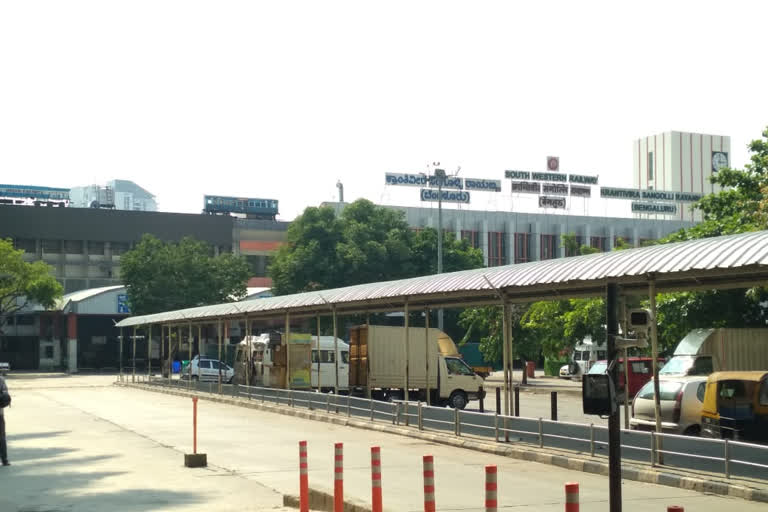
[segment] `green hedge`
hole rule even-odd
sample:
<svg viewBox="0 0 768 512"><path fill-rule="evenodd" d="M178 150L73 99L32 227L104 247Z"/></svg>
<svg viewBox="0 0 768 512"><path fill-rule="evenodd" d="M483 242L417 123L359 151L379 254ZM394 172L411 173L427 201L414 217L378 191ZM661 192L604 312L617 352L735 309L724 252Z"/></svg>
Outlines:
<svg viewBox="0 0 768 512"><path fill-rule="evenodd" d="M570 362L567 360L545 360L544 367L545 375L550 376L558 376L560 368L564 365L568 364Z"/></svg>

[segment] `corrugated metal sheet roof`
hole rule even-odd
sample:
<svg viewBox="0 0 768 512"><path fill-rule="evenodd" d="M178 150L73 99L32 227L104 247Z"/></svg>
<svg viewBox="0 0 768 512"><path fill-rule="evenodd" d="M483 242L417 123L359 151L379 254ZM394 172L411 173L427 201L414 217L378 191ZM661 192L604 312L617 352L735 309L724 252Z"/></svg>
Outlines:
<svg viewBox="0 0 768 512"><path fill-rule="evenodd" d="M408 298L418 297L425 305L450 298L458 304L464 297L496 297L497 289L511 300L543 287L554 293L561 291L564 297L576 285L593 292L609 281L640 284L647 283L648 275L654 275L661 289L666 281L671 288L682 286L679 281L687 279L698 285L714 284L715 270L722 270L726 275L768 280L768 230L684 242L498 267L485 268L428 276L267 298L256 301L214 305L128 318L118 323L117 327L184 321L196 321L248 313L253 315L280 314L288 311L303 312L334 306L351 308L387 302L398 307Z"/></svg>
<svg viewBox="0 0 768 512"><path fill-rule="evenodd" d="M105 287L93 288L81 290L64 295L56 301L55 310L61 310L70 302L79 302L104 293L122 288L126 288L122 285L114 285Z"/></svg>

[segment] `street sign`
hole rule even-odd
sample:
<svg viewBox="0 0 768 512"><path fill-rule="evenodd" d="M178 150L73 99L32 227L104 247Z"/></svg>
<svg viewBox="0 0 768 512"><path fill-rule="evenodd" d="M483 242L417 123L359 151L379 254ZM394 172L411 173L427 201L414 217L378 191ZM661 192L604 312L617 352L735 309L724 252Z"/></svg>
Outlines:
<svg viewBox="0 0 768 512"><path fill-rule="evenodd" d="M117 313L122 314L129 314L131 313L127 298L127 294L118 294L117 297Z"/></svg>

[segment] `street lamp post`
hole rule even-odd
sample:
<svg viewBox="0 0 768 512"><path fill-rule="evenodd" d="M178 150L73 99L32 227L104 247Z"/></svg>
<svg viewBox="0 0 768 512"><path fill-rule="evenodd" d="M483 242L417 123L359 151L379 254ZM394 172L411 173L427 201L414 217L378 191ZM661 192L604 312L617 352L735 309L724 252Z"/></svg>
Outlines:
<svg viewBox="0 0 768 512"><path fill-rule="evenodd" d="M438 187L438 219L437 242L437 255L438 259L437 266L437 273L440 274L443 272L443 240L442 217L442 187L445 181L446 175L445 170L439 168L435 168L434 173ZM442 308L438 310L438 329L443 331L443 310Z"/></svg>

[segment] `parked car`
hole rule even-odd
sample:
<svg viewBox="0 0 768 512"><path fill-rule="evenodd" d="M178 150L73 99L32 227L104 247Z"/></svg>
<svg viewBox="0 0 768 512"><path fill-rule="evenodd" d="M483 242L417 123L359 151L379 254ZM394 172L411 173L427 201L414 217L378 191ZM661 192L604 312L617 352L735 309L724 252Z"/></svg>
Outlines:
<svg viewBox="0 0 768 512"><path fill-rule="evenodd" d="M752 442L768 442L768 371L735 371L733 372L715 372L708 377L702 413L702 437L721 438Z"/></svg>
<svg viewBox="0 0 768 512"><path fill-rule="evenodd" d="M208 358L195 356L185 368L182 374L182 378L190 378L190 374L192 380L209 381L218 381L220 372L222 381L226 383L231 383L234 376L234 369L222 361Z"/></svg>
<svg viewBox="0 0 768 512"><path fill-rule="evenodd" d="M701 432L701 420L702 408L706 387L707 376L689 376L687 377L673 377L660 379L659 383L661 418L662 431L668 433L698 436ZM655 417L654 386L653 380L649 380L639 391L632 402L632 417L630 421L630 428L634 430L654 431L656 427Z"/></svg>
<svg viewBox="0 0 768 512"><path fill-rule="evenodd" d="M10 371L10 364L7 362L0 362L0 374L3 375L7 375Z"/></svg>
<svg viewBox="0 0 768 512"><path fill-rule="evenodd" d="M628 396L630 401L644 385L653 378L652 358L648 357L629 357L629 372L628 376L629 384L629 391ZM624 372L624 359L619 357L618 361L619 369L618 386L616 390L616 395L623 401L625 384L626 380ZM589 374L596 374L605 373L607 366L607 361L604 360L595 362L590 369ZM663 359L658 359L659 364L663 364Z"/></svg>

